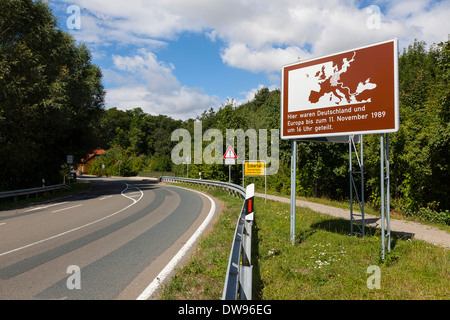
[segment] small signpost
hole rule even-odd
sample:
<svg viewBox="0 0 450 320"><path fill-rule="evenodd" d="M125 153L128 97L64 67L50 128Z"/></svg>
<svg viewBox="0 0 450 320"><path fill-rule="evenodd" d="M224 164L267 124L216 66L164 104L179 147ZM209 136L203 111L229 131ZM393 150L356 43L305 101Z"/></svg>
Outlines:
<svg viewBox="0 0 450 320"><path fill-rule="evenodd" d="M72 163L73 165L73 155L67 155L66 160L66 162L69 166L69 179L68 177L69 183L69 187L71 183L71 168L70 170Z"/></svg>
<svg viewBox="0 0 450 320"><path fill-rule="evenodd" d="M237 156L232 147L233 146L229 146L223 157L223 158L225 161L225 165L229 165L229 183L231 183L231 165L235 165L236 163Z"/></svg>
<svg viewBox="0 0 450 320"><path fill-rule="evenodd" d="M260 176L264 176L265 178L265 201L267 201L267 185L266 166L266 162L263 160L244 160L243 163L243 185L245 188L244 180L246 175L247 176L254 176L252 177Z"/></svg>

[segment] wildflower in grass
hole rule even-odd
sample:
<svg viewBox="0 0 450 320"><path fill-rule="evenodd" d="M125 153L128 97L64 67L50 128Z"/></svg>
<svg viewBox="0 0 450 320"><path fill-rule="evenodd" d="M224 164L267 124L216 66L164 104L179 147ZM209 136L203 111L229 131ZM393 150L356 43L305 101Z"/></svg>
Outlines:
<svg viewBox="0 0 450 320"><path fill-rule="evenodd" d="M275 255L275 249L273 248L268 251L268 256L270 256L274 257Z"/></svg>

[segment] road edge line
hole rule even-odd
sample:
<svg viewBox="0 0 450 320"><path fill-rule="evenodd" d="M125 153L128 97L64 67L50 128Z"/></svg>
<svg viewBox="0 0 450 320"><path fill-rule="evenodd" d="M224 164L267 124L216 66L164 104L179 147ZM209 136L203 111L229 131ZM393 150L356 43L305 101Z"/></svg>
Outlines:
<svg viewBox="0 0 450 320"><path fill-rule="evenodd" d="M210 200L211 204L211 209L206 218L203 222L190 238L177 253L172 259L164 268L144 290L137 298L136 300L148 300L164 281L167 277L174 269L178 264L191 247L197 240L206 228L211 221L215 213L216 209L216 205L214 200L208 195L204 193L194 190L189 189L189 191L195 192L204 196Z"/></svg>

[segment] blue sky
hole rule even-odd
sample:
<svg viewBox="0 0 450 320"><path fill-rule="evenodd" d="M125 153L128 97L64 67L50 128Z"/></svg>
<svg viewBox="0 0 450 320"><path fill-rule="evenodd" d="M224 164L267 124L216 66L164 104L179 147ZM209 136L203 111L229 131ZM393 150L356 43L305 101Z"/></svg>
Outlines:
<svg viewBox="0 0 450 320"><path fill-rule="evenodd" d="M102 69L106 96L106 108L116 107L123 110L140 107L149 114L164 114L177 119L194 118L211 107L217 109L233 98L237 105L252 99L256 91L264 86L272 89L280 87L280 70L283 65L297 61L309 59L397 37L401 49L413 43L414 39L426 41L429 45L447 40L450 32L450 0L432 1L423 0L369 1L345 0L134 0L50 0L49 4L59 21L60 27L74 36L77 41L86 43L92 52L93 62ZM73 11L67 12L67 7L74 5L80 8L80 28L68 29L66 20L73 18Z"/></svg>

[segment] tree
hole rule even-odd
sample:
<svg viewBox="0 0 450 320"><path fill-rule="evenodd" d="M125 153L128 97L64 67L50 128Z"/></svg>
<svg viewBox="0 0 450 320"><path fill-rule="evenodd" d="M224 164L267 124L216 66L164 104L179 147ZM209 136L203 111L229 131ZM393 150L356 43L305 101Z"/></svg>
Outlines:
<svg viewBox="0 0 450 320"><path fill-rule="evenodd" d="M44 1L19 0L0 1L0 142L2 146L0 150L0 189L11 189L36 186L43 177L50 183L59 182L59 171L67 154L73 154L77 160L97 146L95 126L103 110L104 91L101 82L101 73L99 68L91 63L89 50L82 44L78 45L70 35L57 28L57 21Z"/></svg>
<svg viewBox="0 0 450 320"><path fill-rule="evenodd" d="M428 208L439 211L449 209L450 203L448 195L450 176L448 161L450 155L449 102L450 94L449 83L450 57L449 42L434 45L427 49L424 42L416 42L405 49L399 59L400 115L400 128L398 132L390 135L392 196L399 207L403 212L413 214L421 208ZM377 204L379 197L378 157L379 149L379 142L374 137L365 140L368 144L366 162L367 173L369 177L368 183L372 200Z"/></svg>

